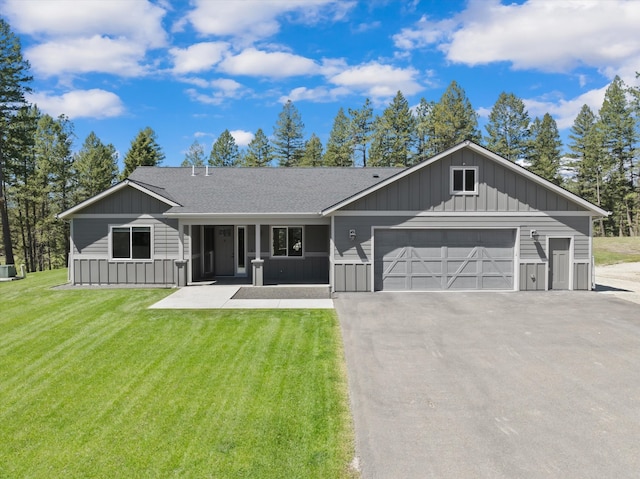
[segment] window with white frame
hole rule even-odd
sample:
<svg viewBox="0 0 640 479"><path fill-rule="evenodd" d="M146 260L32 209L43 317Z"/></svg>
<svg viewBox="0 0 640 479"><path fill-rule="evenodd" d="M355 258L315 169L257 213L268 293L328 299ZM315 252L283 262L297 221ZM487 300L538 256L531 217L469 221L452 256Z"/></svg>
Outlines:
<svg viewBox="0 0 640 479"><path fill-rule="evenodd" d="M451 167L451 194L477 194L478 192L477 188L478 180L478 167Z"/></svg>
<svg viewBox="0 0 640 479"><path fill-rule="evenodd" d="M271 228L272 242L272 249L271 254L275 257L303 257L303 226L274 226Z"/></svg>
<svg viewBox="0 0 640 479"><path fill-rule="evenodd" d="M152 259L152 228L149 226L111 226L111 259L133 260L137 259L144 260Z"/></svg>

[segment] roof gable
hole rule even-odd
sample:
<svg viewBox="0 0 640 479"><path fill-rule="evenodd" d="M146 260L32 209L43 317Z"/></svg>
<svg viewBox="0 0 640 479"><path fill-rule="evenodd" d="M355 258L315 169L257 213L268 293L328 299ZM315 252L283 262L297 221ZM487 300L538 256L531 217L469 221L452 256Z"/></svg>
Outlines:
<svg viewBox="0 0 640 479"><path fill-rule="evenodd" d="M597 216L606 216L607 212L589 202L521 167L470 141L467 141L403 171L324 210L322 215L328 215L340 209L380 209L414 211L442 211L451 212L462 211L466 212L477 211L575 211L586 210ZM476 166L483 161L485 166L479 173L480 181L486 181L478 195L451 195L449 190L450 166Z"/></svg>
<svg viewBox="0 0 640 479"><path fill-rule="evenodd" d="M179 204L168 197L166 193L162 194L162 190L150 185L146 185L127 179L100 193L57 215L61 219L66 219L92 206L96 205L117 194L122 192L127 188L131 188L171 207L179 206Z"/></svg>

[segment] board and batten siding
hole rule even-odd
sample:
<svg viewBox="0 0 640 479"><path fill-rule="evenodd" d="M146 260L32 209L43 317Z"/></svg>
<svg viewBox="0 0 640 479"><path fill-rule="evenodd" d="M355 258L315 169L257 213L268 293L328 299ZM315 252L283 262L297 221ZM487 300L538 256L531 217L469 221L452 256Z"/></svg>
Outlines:
<svg viewBox="0 0 640 479"><path fill-rule="evenodd" d="M540 211L583 211L580 207L562 196L474 151L463 148L440 160L390 184L344 207L344 211L414 211L437 212L517 212ZM450 175L452 166L478 167L478 195L450 195Z"/></svg>
<svg viewBox="0 0 640 479"><path fill-rule="evenodd" d="M128 186L104 198L97 202L83 208L81 212L83 215L90 214L161 214L168 210L171 206L155 198L132 187Z"/></svg>
<svg viewBox="0 0 640 479"><path fill-rule="evenodd" d="M518 290L545 290L547 236L572 238L574 257L574 289L589 289L589 225L590 217L586 216L486 216L466 216L458 214L450 216L334 216L334 248L333 252L334 284L335 291L370 291L373 259L373 246L372 229L393 227L406 228L454 229L508 229L520 231L519 242L515 246L519 254L518 263L520 280ZM537 231L537 242L529 236L532 229ZM356 239L350 240L349 233L354 228L356 232Z"/></svg>
<svg viewBox="0 0 640 479"><path fill-rule="evenodd" d="M74 284L165 284L170 285L175 283L176 275L174 261L179 259L179 246L178 221L173 219L157 218L126 218L103 215L92 218L73 218L73 242L72 263ZM142 261L130 260L125 261L109 259L109 226L134 226L136 225L152 226L153 235L153 260Z"/></svg>

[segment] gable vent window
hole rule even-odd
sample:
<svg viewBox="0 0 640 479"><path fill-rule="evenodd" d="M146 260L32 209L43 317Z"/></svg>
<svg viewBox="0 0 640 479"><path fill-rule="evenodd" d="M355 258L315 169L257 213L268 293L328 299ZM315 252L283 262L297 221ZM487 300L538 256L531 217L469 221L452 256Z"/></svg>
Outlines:
<svg viewBox="0 0 640 479"><path fill-rule="evenodd" d="M148 260L152 258L152 235L150 226L115 226L111 228L111 237L110 241L111 251L111 258L115 260Z"/></svg>
<svg viewBox="0 0 640 479"><path fill-rule="evenodd" d="M451 167L451 194L478 194L478 180L477 182L478 171L478 167Z"/></svg>

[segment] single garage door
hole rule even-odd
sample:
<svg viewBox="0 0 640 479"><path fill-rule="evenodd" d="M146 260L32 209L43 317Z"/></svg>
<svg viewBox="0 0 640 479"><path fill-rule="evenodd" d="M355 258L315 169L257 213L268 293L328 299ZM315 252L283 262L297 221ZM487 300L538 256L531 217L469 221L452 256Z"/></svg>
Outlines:
<svg viewBox="0 0 640 479"><path fill-rule="evenodd" d="M468 290L512 290L513 286L515 230L494 230L458 229L442 230L420 229L384 229L375 231L374 242L374 263L375 289L391 291Z"/></svg>

